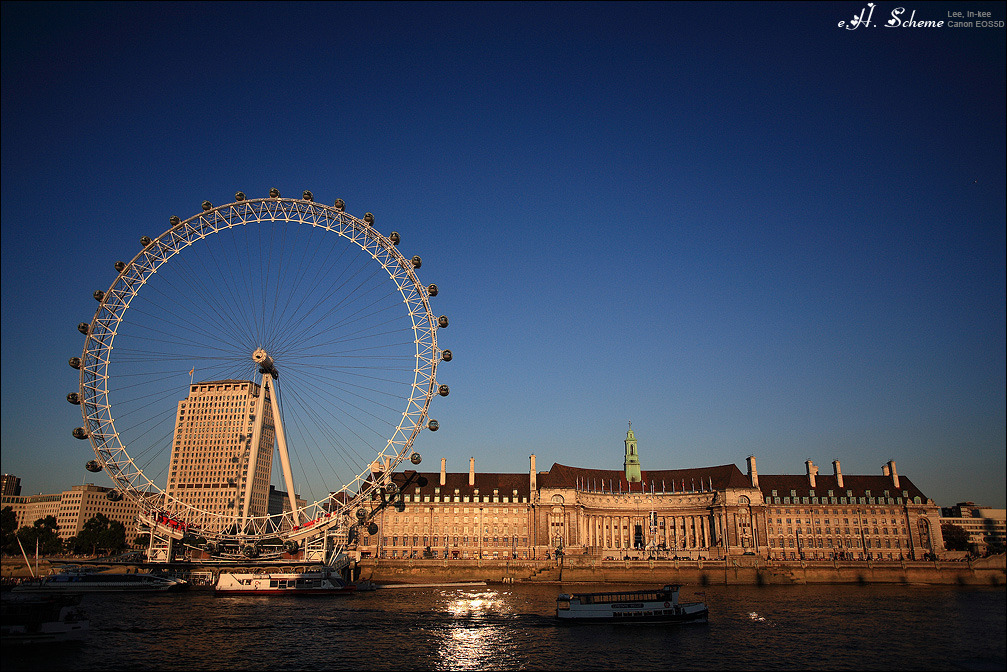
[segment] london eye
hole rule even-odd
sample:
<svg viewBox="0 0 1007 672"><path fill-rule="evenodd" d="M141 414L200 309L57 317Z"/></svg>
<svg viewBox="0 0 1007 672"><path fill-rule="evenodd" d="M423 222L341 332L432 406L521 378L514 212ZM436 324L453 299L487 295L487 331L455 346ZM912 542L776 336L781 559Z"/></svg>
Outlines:
<svg viewBox="0 0 1007 672"><path fill-rule="evenodd" d="M86 468L106 472L116 485L109 498L133 498L153 539L193 547L217 557L251 557L313 551L316 555L367 528L374 502L387 503L398 491L390 475L403 460L420 463L413 444L422 431L439 428L430 415L431 400L450 391L436 379L439 362L451 360L451 352L438 346L438 332L449 324L430 307L437 285L422 285L417 274L423 260L400 253L398 232L380 233L370 212L359 218L347 213L341 198L332 205L318 204L307 190L298 198L284 198L273 188L267 198L247 198L239 191L232 203L216 206L204 200L201 211L187 219L170 217L167 230L156 237L142 236L136 257L114 263L116 275L109 288L93 292L98 306L91 320L77 326L85 338L82 355L69 361L79 372L79 389L66 398L81 407L83 423L72 435L89 441L95 455Z"/></svg>

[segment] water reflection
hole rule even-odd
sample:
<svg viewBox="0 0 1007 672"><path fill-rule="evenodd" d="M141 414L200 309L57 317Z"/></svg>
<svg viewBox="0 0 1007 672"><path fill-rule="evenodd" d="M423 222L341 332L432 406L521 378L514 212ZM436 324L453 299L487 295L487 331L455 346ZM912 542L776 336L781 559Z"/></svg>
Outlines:
<svg viewBox="0 0 1007 672"><path fill-rule="evenodd" d="M509 628L502 617L506 609L504 601L498 592L491 590L483 592L461 594L450 600L445 609L452 618L433 634L438 638L437 648L438 669L462 670L475 669L494 669L513 667L518 653Z"/></svg>

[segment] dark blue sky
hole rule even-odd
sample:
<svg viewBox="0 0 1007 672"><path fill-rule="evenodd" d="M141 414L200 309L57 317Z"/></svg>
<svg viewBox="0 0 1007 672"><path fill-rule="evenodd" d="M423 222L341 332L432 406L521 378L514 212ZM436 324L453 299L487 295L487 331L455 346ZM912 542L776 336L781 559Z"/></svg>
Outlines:
<svg viewBox="0 0 1007 672"><path fill-rule="evenodd" d="M416 448L456 470L524 471L533 452L541 469L555 463L620 469L627 419L633 421L645 470L736 463L755 453L764 473L802 473L805 458L824 466L837 457L846 473L877 473L888 458L941 505L966 499L1005 506L1005 31L997 28L887 28L883 24L900 5L926 19L945 20L948 10L986 10L1003 22L1003 3L877 3L872 27L840 29L867 3L816 4L314 4L3 4L2 116L3 470L21 475L26 492L54 491L82 481L88 446L69 436L80 414L62 399L77 383L66 361L83 347L75 325L94 313L93 291L111 284L113 261L134 256L140 236L161 234L170 215L192 216L204 199L227 203L238 189L257 197L276 186L286 197L310 188L320 202L343 198L352 214L375 213L379 229L401 231L403 253L423 256L422 279L440 286L436 309L452 318L441 339L456 357L438 376L453 392L434 406L442 431L421 436Z"/></svg>

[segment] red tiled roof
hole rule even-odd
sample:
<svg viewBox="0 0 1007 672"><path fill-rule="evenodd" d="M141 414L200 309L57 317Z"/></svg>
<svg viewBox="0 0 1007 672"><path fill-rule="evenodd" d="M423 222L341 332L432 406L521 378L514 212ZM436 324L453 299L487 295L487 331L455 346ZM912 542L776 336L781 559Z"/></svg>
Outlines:
<svg viewBox="0 0 1007 672"><path fill-rule="evenodd" d="M440 486L440 472L418 472L418 476L427 478L427 485L422 487L413 482L406 487L404 494L415 494L416 488L420 487L420 494L433 495L437 487L441 495L454 495L456 488L460 496L473 495L477 489L480 496L493 495L496 489L500 496L512 497L515 489L518 497L530 497L529 473L497 473L475 472L475 485L469 486L469 472L453 473L445 473L445 484ZM400 484L404 481L403 472L398 471L394 480Z"/></svg>
<svg viewBox="0 0 1007 672"><path fill-rule="evenodd" d="M749 479L733 464L687 469L661 470L641 470L642 483L627 483L624 470L608 470L573 467L554 463L550 470L539 474L538 479L539 487L560 488L572 488L578 486L582 488L611 490L625 492L643 490L661 492L704 490L715 489L752 487Z"/></svg>
<svg viewBox="0 0 1007 672"><path fill-rule="evenodd" d="M886 490L891 498L907 497L911 500L918 496L924 503L928 498L907 477L899 475L900 486L896 488L891 477L883 475L843 475L844 486L840 488L835 475L816 475L816 488L811 488L807 475L786 475L758 474L760 490L766 498L773 496L772 490L776 490L779 497L810 497L812 489L817 497L828 496L829 489L833 491L835 497L868 497L883 497ZM792 489L797 495L791 494ZM847 495L848 490L853 495ZM870 495L865 494L870 490Z"/></svg>

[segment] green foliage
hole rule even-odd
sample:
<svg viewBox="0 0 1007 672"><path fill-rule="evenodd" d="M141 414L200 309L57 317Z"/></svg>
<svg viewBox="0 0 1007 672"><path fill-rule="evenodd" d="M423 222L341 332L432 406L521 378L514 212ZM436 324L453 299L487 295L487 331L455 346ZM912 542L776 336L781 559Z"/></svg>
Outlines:
<svg viewBox="0 0 1007 672"><path fill-rule="evenodd" d="M62 551L63 544L58 535L58 525L55 517L50 515L36 520L32 526L23 526L17 531L16 536L23 546L26 553L34 554L36 547L41 555L55 555ZM15 547L18 542L14 541Z"/></svg>
<svg viewBox="0 0 1007 672"><path fill-rule="evenodd" d="M0 521L2 529L2 537L0 537L0 548L5 553L10 553L17 552L17 545L15 539L17 517L11 506L6 506L0 512Z"/></svg>
<svg viewBox="0 0 1007 672"><path fill-rule="evenodd" d="M941 523L941 530L944 542L945 548L952 551L970 551L969 534L963 527L949 523Z"/></svg>
<svg viewBox="0 0 1007 672"><path fill-rule="evenodd" d="M85 522L79 534L70 541L71 548L77 553L87 555L97 555L101 552L108 554L118 552L127 546L126 541L125 528L121 522L109 520L104 514L98 513Z"/></svg>

